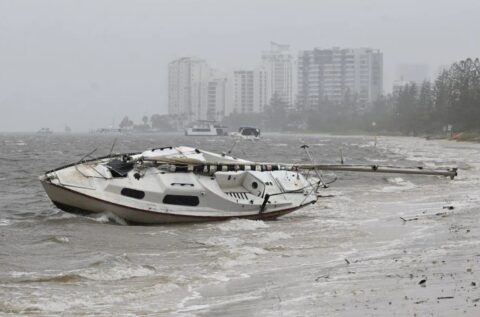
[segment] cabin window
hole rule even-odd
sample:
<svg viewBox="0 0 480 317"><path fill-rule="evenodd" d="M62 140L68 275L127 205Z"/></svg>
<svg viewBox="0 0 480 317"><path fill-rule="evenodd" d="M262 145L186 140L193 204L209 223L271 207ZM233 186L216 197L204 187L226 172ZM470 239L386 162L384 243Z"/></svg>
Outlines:
<svg viewBox="0 0 480 317"><path fill-rule="evenodd" d="M138 199L142 199L145 197L145 193L146 192L133 189L128 188L124 188L121 190L121 194L124 196L125 196Z"/></svg>
<svg viewBox="0 0 480 317"><path fill-rule="evenodd" d="M196 196L175 195L166 195L163 200L164 205L165 204L179 205L190 206L195 206L199 205L199 198Z"/></svg>

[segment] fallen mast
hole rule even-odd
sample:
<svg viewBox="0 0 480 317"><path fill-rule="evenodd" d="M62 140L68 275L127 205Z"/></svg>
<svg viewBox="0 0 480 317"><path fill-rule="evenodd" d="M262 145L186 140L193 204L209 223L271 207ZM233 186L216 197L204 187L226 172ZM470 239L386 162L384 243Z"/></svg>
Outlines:
<svg viewBox="0 0 480 317"><path fill-rule="evenodd" d="M406 174L425 175L450 177L452 179L458 175L457 168L433 169L428 169L420 166L416 167L399 167L375 165L339 165L317 164L287 164L257 163L217 164L214 163L194 164L177 164L170 162L163 162L154 160L166 169L173 172L192 172L212 174L218 171L269 171L282 170L293 171L310 170L329 171L352 172L388 173L401 174Z"/></svg>
<svg viewBox="0 0 480 317"><path fill-rule="evenodd" d="M438 176L442 176L449 177L452 179L458 175L457 168L435 169L427 169L421 166L415 167L394 167L390 166L370 165L326 165L313 164L309 165L302 165L301 169L309 169L311 170L316 169L324 171L338 171L361 172L386 173L405 174L427 175Z"/></svg>

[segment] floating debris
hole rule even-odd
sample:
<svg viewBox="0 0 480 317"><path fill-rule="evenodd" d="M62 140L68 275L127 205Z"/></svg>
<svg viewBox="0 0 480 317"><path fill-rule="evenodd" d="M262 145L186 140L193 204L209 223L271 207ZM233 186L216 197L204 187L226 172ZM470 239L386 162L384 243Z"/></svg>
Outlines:
<svg viewBox="0 0 480 317"><path fill-rule="evenodd" d="M408 219L401 217L399 218L405 222L417 220L419 219L418 217L410 218L406 218Z"/></svg>
<svg viewBox="0 0 480 317"><path fill-rule="evenodd" d="M315 277L315 282L318 282L320 279L325 278L323 279L328 279L329 277L329 275L324 275L320 276L316 278Z"/></svg>
<svg viewBox="0 0 480 317"><path fill-rule="evenodd" d="M453 296L443 296L441 297L437 297L438 300L445 299L452 299L455 297Z"/></svg>

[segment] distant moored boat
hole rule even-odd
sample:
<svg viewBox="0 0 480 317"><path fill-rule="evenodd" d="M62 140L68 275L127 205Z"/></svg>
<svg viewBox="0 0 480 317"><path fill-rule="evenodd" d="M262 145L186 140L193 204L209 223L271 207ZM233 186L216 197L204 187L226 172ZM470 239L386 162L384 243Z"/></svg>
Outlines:
<svg viewBox="0 0 480 317"><path fill-rule="evenodd" d="M39 134L51 134L54 132L48 128L42 128L36 132Z"/></svg>
<svg viewBox="0 0 480 317"><path fill-rule="evenodd" d="M188 136L224 136L228 135L228 128L214 121L197 121L193 126L185 129L185 135Z"/></svg>

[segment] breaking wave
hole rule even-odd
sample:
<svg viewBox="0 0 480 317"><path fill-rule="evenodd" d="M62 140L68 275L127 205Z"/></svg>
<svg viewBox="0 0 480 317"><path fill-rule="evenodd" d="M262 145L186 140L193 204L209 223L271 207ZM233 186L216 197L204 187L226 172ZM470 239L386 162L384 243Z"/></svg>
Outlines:
<svg viewBox="0 0 480 317"><path fill-rule="evenodd" d="M146 265L141 265L133 263L125 256L117 256L94 263L85 268L64 272L52 275L41 275L37 277L35 273L21 272L15 272L10 275L19 280L16 282L27 283L75 283L83 280L102 281L117 281L154 275L156 271L154 267Z"/></svg>
<svg viewBox="0 0 480 317"><path fill-rule="evenodd" d="M127 222L122 218L114 214L109 212L104 212L106 213L91 214L86 217L90 219L96 221L100 223L108 223L120 225L127 225Z"/></svg>

